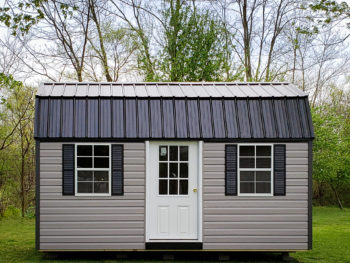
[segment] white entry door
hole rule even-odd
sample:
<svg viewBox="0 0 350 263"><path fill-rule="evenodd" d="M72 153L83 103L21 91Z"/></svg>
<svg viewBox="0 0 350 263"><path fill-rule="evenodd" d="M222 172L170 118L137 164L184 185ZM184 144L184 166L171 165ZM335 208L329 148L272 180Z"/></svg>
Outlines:
<svg viewBox="0 0 350 263"><path fill-rule="evenodd" d="M146 236L147 241L168 240L199 240L198 230L199 228L198 217L198 168L199 164L198 153L198 142L175 143L162 142L150 142L148 152L147 163L148 167L147 171L146 196L147 217Z"/></svg>

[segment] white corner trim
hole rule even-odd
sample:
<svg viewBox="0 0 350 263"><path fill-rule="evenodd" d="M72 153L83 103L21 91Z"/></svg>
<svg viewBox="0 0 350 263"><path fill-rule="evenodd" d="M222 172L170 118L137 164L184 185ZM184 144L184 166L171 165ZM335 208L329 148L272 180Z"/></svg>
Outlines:
<svg viewBox="0 0 350 263"><path fill-rule="evenodd" d="M145 202L144 200L145 206L145 241L148 242L149 242L149 235L150 223L148 219L148 216L150 216L150 209L148 205L147 207L147 200L149 200L150 196L149 192L148 188L149 189L150 180L148 180L150 172L150 163L149 165L150 152L149 147L150 149L150 143L149 141L145 141L145 166L146 170L145 177Z"/></svg>
<svg viewBox="0 0 350 263"><path fill-rule="evenodd" d="M203 172L202 174L203 169L202 164L203 166L203 141L199 141L198 144L198 241L201 242L202 242L202 236L203 228L202 223L203 225L203 210L202 212L203 203L202 205L203 199L203 183L202 185L203 179Z"/></svg>

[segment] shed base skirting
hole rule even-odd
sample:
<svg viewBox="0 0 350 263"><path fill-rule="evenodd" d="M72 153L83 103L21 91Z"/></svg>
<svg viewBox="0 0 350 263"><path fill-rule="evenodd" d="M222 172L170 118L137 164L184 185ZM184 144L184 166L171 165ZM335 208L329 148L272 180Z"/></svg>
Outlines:
<svg viewBox="0 0 350 263"><path fill-rule="evenodd" d="M244 249L221 249L223 250L217 249L88 249L84 250L80 249L65 249L59 250L47 249L49 250L44 249L40 249L39 252L46 253L52 253L50 252L56 253L63 252L61 253L68 252L158 252L156 251L162 252L166 251L173 252L179 252L183 251L194 252L264 252L268 253L281 252L287 252L292 253L302 251L306 252L309 249L294 249L290 250L284 249L280 250L276 249L270 249L262 250L248 249L242 250Z"/></svg>
<svg viewBox="0 0 350 263"><path fill-rule="evenodd" d="M146 242L145 245L146 250L151 249L151 250L155 249L164 250L174 249L179 250L194 250L192 249L198 250L202 250L203 246L204 245L200 242Z"/></svg>

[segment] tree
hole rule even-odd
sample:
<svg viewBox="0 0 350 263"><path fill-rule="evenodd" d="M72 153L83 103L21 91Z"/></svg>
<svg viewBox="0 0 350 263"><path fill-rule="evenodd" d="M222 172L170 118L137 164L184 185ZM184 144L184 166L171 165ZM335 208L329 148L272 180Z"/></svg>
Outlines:
<svg viewBox="0 0 350 263"><path fill-rule="evenodd" d="M35 178L34 175L34 151L33 124L34 102L34 90L28 86L24 86L21 82L17 81L11 76L7 76L1 73L0 76L0 84L2 96L1 106L2 110L1 115L1 124L2 129L0 133L2 136L0 154L11 147L11 158L6 161L15 163L13 170L8 171L4 170L0 171L1 179L0 187L4 187L5 183L15 181L18 177L16 190L21 209L22 216L24 216L28 206L33 202ZM12 165L5 165L6 162L3 162L3 167ZM0 207L5 207L2 203ZM9 132L3 132L4 130Z"/></svg>
<svg viewBox="0 0 350 263"><path fill-rule="evenodd" d="M201 13L195 7L191 7L187 2L178 0L165 1L162 16L162 21L164 21L164 42L163 49L159 58L160 67L164 80L177 81L204 81L221 80L224 72L224 40L222 24L214 18L212 14L208 11Z"/></svg>
<svg viewBox="0 0 350 263"><path fill-rule="evenodd" d="M343 209L341 188L350 183L350 126L350 109L349 104L350 94L347 94L340 90L333 90L330 101L313 109L313 121L315 128L315 137L313 153L314 155L314 161L313 170L314 178L319 184L326 183L332 191L337 204L342 209Z"/></svg>

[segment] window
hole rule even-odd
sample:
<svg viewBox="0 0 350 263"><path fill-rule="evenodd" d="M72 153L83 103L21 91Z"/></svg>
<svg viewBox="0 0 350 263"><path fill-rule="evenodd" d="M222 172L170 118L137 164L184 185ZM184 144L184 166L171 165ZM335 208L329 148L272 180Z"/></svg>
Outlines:
<svg viewBox="0 0 350 263"><path fill-rule="evenodd" d="M188 195L188 146L159 146L159 195Z"/></svg>
<svg viewBox="0 0 350 263"><path fill-rule="evenodd" d="M110 195L111 191L111 185L110 187L111 178L111 174L110 169L111 163L110 159L111 153L110 155L111 146L104 144L96 144L92 145L84 144L77 144L76 147L76 188L76 195Z"/></svg>
<svg viewBox="0 0 350 263"><path fill-rule="evenodd" d="M272 195L272 173L272 162L273 150L272 145L261 145L239 145L239 160L238 164L239 178L238 183L239 181L238 189L240 195Z"/></svg>

